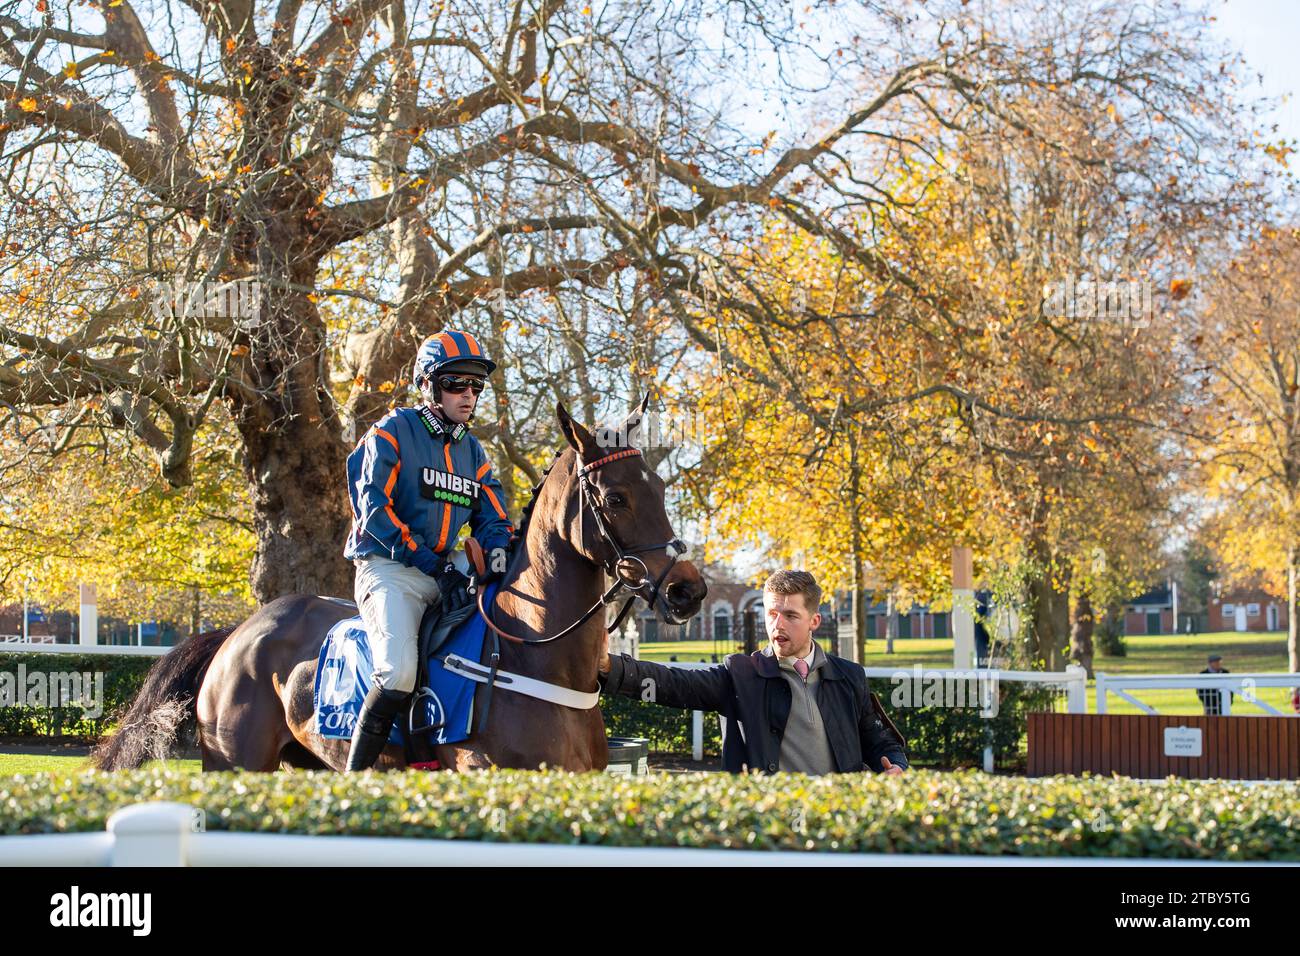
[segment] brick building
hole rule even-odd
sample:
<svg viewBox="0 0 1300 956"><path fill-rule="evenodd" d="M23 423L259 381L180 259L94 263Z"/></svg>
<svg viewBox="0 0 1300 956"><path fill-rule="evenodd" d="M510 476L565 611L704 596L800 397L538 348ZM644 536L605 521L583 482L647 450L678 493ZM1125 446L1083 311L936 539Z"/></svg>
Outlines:
<svg viewBox="0 0 1300 956"><path fill-rule="evenodd" d="M1238 588L1227 590L1210 600L1208 608L1209 631L1246 631L1257 632L1286 630L1289 625L1286 599L1273 596L1261 588Z"/></svg>
<svg viewBox="0 0 1300 956"><path fill-rule="evenodd" d="M1154 587L1125 606L1124 634L1130 636L1169 634L1174 632L1173 615L1173 595L1170 586Z"/></svg>
<svg viewBox="0 0 1300 956"><path fill-rule="evenodd" d="M727 654L743 648L748 637L753 648L761 648L766 642L762 590L706 569L704 575L709 591L700 613L687 624L680 626L665 625L643 606L637 610L639 643L675 641L709 642L716 646L705 653ZM829 599L821 604L822 623L814 634L829 652L842 654L852 640L851 613L847 594L837 594L833 605ZM948 613L933 613L926 605L914 605L905 611L898 611L898 635L900 639L950 636ZM868 637L883 639L887 633L887 605L882 594L868 606Z"/></svg>

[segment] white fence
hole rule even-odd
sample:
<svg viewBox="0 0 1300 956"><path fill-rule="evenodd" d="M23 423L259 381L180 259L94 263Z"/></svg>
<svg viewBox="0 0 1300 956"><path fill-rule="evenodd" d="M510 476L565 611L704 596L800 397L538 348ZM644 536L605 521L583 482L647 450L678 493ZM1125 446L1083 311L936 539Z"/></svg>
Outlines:
<svg viewBox="0 0 1300 956"><path fill-rule="evenodd" d="M1158 713L1155 708L1132 695L1130 691L1145 689L1212 689L1220 694L1220 715L1231 715L1231 705L1234 694L1268 714L1282 716L1300 716L1281 712L1258 698L1256 691L1264 687L1300 687L1300 674L1291 673L1215 674L1179 674L1144 676L1115 676L1096 671L1096 709L1099 714L1107 713L1107 697L1112 694L1125 700L1152 716Z"/></svg>
<svg viewBox="0 0 1300 956"><path fill-rule="evenodd" d="M968 680L976 678L996 684L1003 681L1033 683L1063 688L1067 692L1069 713L1086 712L1086 671L1073 665L1062 673L1051 673L986 669L971 670L898 668L870 667L865 669L869 678L884 679L913 680L919 675L922 679L951 680ZM95 654L129 656L159 657L172 650L170 646L56 644L41 642L5 642L0 645L5 652L28 652L58 654ZM698 762L704 758L704 712L695 710L692 714L692 759ZM717 666L706 662L668 662L667 666L695 669ZM985 768L991 770L991 753L985 752Z"/></svg>
<svg viewBox="0 0 1300 956"><path fill-rule="evenodd" d="M803 851L758 851L664 847L618 847L509 843L435 839L216 832L210 833L197 829L203 811L183 803L153 802L128 806L109 816L106 832L0 837L0 867L29 866L137 867L142 866L581 866L887 866L924 867L960 865L999 866L1280 866L1284 864L1089 858L880 854Z"/></svg>
<svg viewBox="0 0 1300 956"><path fill-rule="evenodd" d="M1063 672L1043 672L988 669L934 669L917 666L910 668L892 667L868 667L864 669L869 679L890 681L896 687L900 682L933 681L940 685L946 682L971 681L993 688L994 695L1000 682L1016 682L1060 688L1066 693L1068 713L1087 713L1087 675L1085 669L1077 665L1071 665ZM703 711L694 711L692 715L692 756L695 761L703 760ZM704 662L668 662L667 666L691 669L698 669L719 666ZM989 772L994 770L992 747L984 751L984 769ZM889 707L889 696L878 694L885 706ZM721 727L722 719L719 714L718 719Z"/></svg>
<svg viewBox="0 0 1300 956"><path fill-rule="evenodd" d="M172 646L145 645L96 645L69 643L35 642L11 641L7 640L0 643L0 651L7 653L26 653L77 654L160 657L172 650Z"/></svg>

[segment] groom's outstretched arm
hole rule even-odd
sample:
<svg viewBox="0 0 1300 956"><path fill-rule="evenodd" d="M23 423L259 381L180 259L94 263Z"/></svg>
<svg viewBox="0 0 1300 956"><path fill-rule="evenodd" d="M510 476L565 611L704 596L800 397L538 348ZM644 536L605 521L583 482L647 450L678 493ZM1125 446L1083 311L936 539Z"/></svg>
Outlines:
<svg viewBox="0 0 1300 956"><path fill-rule="evenodd" d="M602 689L607 693L633 697L674 708L719 712L726 711L733 692L731 678L727 667L721 664L708 668L678 668L636 659L626 655L607 655L602 661L598 678Z"/></svg>

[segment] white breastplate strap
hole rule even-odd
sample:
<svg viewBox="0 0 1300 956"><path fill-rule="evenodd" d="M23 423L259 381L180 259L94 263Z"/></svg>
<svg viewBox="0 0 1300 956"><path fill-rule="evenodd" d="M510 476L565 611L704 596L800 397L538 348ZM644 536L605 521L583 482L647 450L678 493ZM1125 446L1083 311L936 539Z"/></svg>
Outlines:
<svg viewBox="0 0 1300 956"><path fill-rule="evenodd" d="M578 710L589 710L597 706L599 699L599 692L586 693L498 669L493 686ZM490 674L490 668L455 654L448 654L443 662L444 668L455 672L473 681L486 684Z"/></svg>

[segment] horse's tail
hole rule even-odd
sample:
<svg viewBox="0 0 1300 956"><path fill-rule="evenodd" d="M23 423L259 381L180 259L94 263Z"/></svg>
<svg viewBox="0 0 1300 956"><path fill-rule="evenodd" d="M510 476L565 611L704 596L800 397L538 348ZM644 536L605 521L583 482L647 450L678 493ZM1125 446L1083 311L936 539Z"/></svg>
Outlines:
<svg viewBox="0 0 1300 956"><path fill-rule="evenodd" d="M150 668L140 691L119 719L117 731L97 746L90 755L93 765L104 770L133 769L152 759L165 759L183 728L189 734L196 725L195 701L205 673L214 656L235 628L229 627L190 637L163 656Z"/></svg>

